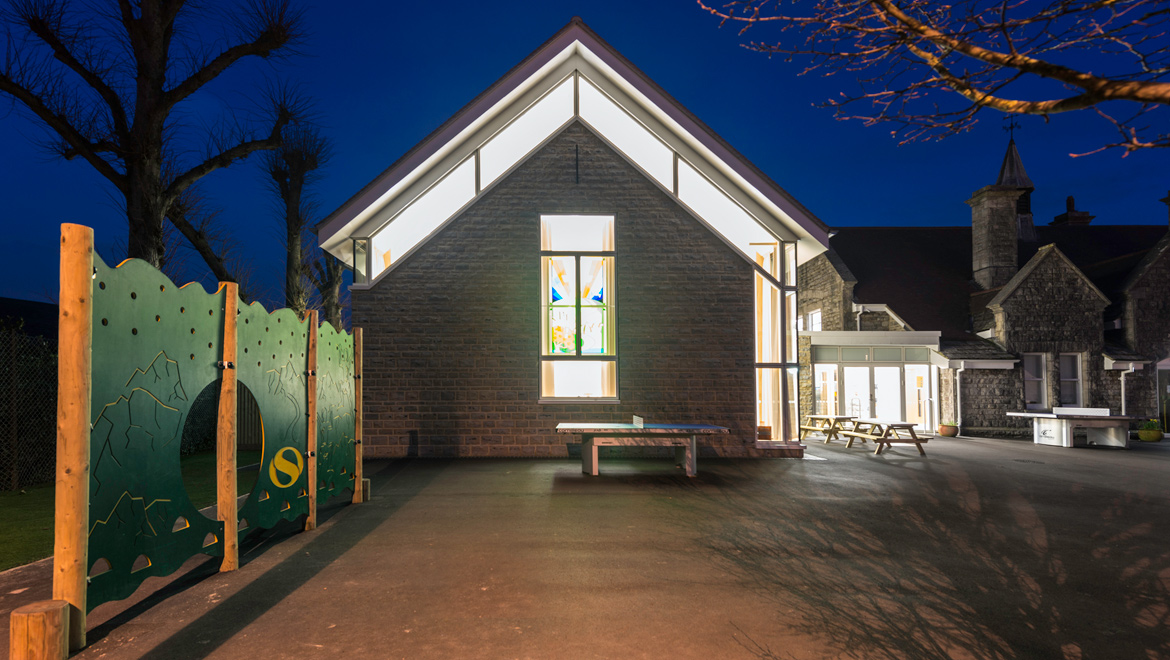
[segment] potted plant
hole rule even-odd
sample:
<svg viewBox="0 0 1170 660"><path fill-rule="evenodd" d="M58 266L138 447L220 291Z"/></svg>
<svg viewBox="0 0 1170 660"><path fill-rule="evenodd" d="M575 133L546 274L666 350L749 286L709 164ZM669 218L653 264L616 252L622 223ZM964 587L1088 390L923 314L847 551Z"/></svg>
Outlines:
<svg viewBox="0 0 1170 660"><path fill-rule="evenodd" d="M1156 442L1162 440L1163 434L1161 426L1157 419L1151 419L1140 424L1138 430L1138 436L1141 441L1150 442Z"/></svg>
<svg viewBox="0 0 1170 660"><path fill-rule="evenodd" d="M938 426L937 431L940 436L947 437L956 437L959 433L959 428L955 423L948 421L944 421Z"/></svg>

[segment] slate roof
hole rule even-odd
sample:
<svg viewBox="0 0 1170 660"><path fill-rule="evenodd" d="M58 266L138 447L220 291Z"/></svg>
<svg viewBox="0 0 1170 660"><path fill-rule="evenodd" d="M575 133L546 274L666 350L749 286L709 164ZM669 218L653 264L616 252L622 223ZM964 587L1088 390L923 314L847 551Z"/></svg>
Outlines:
<svg viewBox="0 0 1170 660"><path fill-rule="evenodd" d="M1005 157L1000 170L996 185L1005 186L1034 190L1034 186L1027 174L1013 139L1010 139Z"/></svg>
<svg viewBox="0 0 1170 660"><path fill-rule="evenodd" d="M976 338L967 340L941 340L939 350L942 355L952 360L1018 360L1017 356L1005 351L992 342L981 338Z"/></svg>
<svg viewBox="0 0 1170 660"><path fill-rule="evenodd" d="M830 241L832 248L856 278L855 301L859 303L887 304L915 330L940 330L942 339L957 342L982 341L972 333L990 328L993 319L985 306L1000 292L1000 288L982 291L973 282L971 272L971 227L841 227ZM1043 245L1054 244L1113 303L1106 311L1106 320L1119 316L1122 291L1154 247L1167 248L1167 225L1110 225L1068 226L1037 226L1037 242L1019 242L1018 261L1022 268Z"/></svg>

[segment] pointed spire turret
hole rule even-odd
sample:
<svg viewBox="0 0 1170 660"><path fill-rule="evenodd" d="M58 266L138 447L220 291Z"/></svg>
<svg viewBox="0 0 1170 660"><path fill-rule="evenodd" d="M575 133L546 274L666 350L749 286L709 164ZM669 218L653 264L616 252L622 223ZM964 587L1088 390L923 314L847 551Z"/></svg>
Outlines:
<svg viewBox="0 0 1170 660"><path fill-rule="evenodd" d="M1030 191L1034 190L1034 186L1027 174L1013 138L1009 142L996 184L1002 186L1006 186L1023 189Z"/></svg>

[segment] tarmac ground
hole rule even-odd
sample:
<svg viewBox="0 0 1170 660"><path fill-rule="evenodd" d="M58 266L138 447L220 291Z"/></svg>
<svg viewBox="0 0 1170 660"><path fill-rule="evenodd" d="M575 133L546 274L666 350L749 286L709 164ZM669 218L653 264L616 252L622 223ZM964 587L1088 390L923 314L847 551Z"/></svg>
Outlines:
<svg viewBox="0 0 1170 660"><path fill-rule="evenodd" d="M323 507L319 529L304 534L293 524L255 536L244 546L240 571L218 574L218 560L196 557L171 579L152 578L129 600L99 606L90 614L89 646L74 658L226 659L327 658L712 658L919 660L945 658L1170 659L1170 443L1134 443L1131 450L1051 448L1013 440L935 438L921 458L912 446L899 446L876 457L868 447L812 439L806 460L699 460L699 475L689 480L667 460L602 459L600 477L583 476L576 460L405 459L367 462L373 500L357 506L339 502ZM0 573L0 613L48 596L49 566L42 562Z"/></svg>

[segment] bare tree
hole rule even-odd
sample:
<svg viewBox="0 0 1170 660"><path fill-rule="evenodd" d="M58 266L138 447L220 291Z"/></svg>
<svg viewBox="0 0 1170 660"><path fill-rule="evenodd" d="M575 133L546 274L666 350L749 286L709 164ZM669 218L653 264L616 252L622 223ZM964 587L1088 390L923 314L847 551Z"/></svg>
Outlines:
<svg viewBox="0 0 1170 660"><path fill-rule="evenodd" d="M82 158L113 184L124 200L128 223L127 255L161 266L165 258L164 218L169 218L221 281L234 279L208 230L207 215L191 216L192 204L184 199L201 178L257 151L277 148L283 127L297 120L302 107L293 95L280 88L257 100L257 111L250 117L239 109L203 133L202 148L195 147L197 127L182 124L182 105L225 71L248 57L268 59L290 52L300 41L302 19L290 0L251 0L216 11L179 0L122 0L78 6L68 0L10 0L0 15L6 29L6 54L0 69L0 90L51 132L54 150L65 159Z"/></svg>
<svg viewBox="0 0 1170 660"><path fill-rule="evenodd" d="M1090 108L1113 126L1119 137L1088 153L1121 147L1125 154L1140 149L1170 146L1166 117L1170 96L1170 4L1162 0L962 0L945 4L928 0L796 0L783 7L779 0L736 0L719 6L696 0L701 7L721 19L721 24L742 24L741 35L752 26L774 25L783 37L777 41L750 41L747 48L808 62L802 73L857 75L860 89L826 102L840 119L863 119L867 125L891 123L903 143L924 138L940 138L971 129L979 112L987 108L1010 114L1048 115Z"/></svg>
<svg viewBox="0 0 1170 660"><path fill-rule="evenodd" d="M320 292L327 320L333 321L331 308L336 306L335 317L340 320L339 292L340 288L340 274L334 286L329 255L325 255L325 264L308 256L314 253L315 237L309 231L316 208L306 189L319 178L321 168L331 157L331 146L315 127L306 124L284 130L282 148L264 153L264 166L272 189L279 198L286 251L285 280L285 306L303 315L309 304L308 280L312 280Z"/></svg>
<svg viewBox="0 0 1170 660"><path fill-rule="evenodd" d="M315 240L312 251L321 253L321 258L311 260L307 273L318 293L324 318L328 322L337 330L343 330L342 310L345 303L343 285L343 276L347 269L344 262L315 246Z"/></svg>

